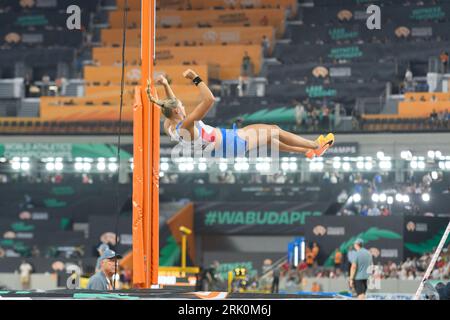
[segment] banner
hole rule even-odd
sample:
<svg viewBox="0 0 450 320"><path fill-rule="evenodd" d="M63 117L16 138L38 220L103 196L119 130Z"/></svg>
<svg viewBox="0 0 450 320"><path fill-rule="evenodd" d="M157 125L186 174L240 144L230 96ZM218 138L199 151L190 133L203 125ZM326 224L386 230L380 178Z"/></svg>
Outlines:
<svg viewBox="0 0 450 320"><path fill-rule="evenodd" d="M438 245L450 220L449 218L427 217L405 216L403 227L405 253L405 257L419 257L427 253L432 253ZM444 248L450 244L450 238L448 238L445 244Z"/></svg>
<svg viewBox="0 0 450 320"><path fill-rule="evenodd" d="M319 265L334 266L334 253L337 248L346 256L349 247L353 245L354 242L358 237L364 241L364 247L370 251L373 255L375 264L379 262L384 263L391 261L398 263L403 260L403 217L380 217L340 216L325 216L321 217L309 217L305 229L305 238L308 243L316 242L320 249L318 260Z"/></svg>
<svg viewBox="0 0 450 320"><path fill-rule="evenodd" d="M0 156L9 158L18 157L24 157L41 159L51 157L55 158L60 157L66 160L72 160L78 157L83 158L87 157L90 158L106 158L117 157L117 147L112 144L81 144L59 143L7 143L3 144L0 144ZM120 155L122 159L129 159L131 154L122 149Z"/></svg>
<svg viewBox="0 0 450 320"><path fill-rule="evenodd" d="M347 45L319 45L313 44L307 45L285 44L278 44L274 50L274 54L284 65L295 64L302 64L308 62L317 62L321 57L324 63L334 63L340 59L351 60L352 63L357 62L369 62L373 63L373 67L377 67L381 58L385 60L389 58L394 58L404 60L415 60L418 56L425 57L437 56L442 49L449 47L450 43L442 41L440 42L405 42L385 43L381 44L375 43Z"/></svg>
<svg viewBox="0 0 450 320"><path fill-rule="evenodd" d="M327 3L325 6L317 7L304 7L303 20L306 25L330 23L364 23L370 15L366 13L366 8L371 4L376 4L376 0L369 3L361 3L361 5L346 3L339 3L333 6ZM403 22L436 21L441 21L446 19L450 10L450 4L428 5L420 6L414 5L408 6L398 5L398 2L390 5L384 3L380 3L381 7L381 15L382 25L388 21Z"/></svg>
<svg viewBox="0 0 450 320"><path fill-rule="evenodd" d="M74 221L83 222L87 222L90 215L94 212L98 215L109 215L113 212L117 212L117 205L115 201L111 201L111 195L116 194L118 187L120 194L119 202L123 207L122 212L131 212L131 184L113 184L106 182L103 183L98 181L94 184L88 183L82 183L81 177L72 177L66 176L60 184L46 183L14 183L0 184L0 194L9 196L0 197L0 210L2 217L13 218L17 220L30 221L30 219L32 223L39 222L39 218L50 223L55 219L58 221L63 218L68 218Z"/></svg>
<svg viewBox="0 0 450 320"><path fill-rule="evenodd" d="M306 222L309 217L314 217L321 216L329 206L329 202L311 202L304 201L300 202L272 202L268 203L254 202L221 202L195 203L195 232L199 234L274 234L296 235L303 234Z"/></svg>
<svg viewBox="0 0 450 320"><path fill-rule="evenodd" d="M413 40L419 38L435 38L440 37L444 40L447 36L447 31L450 27L450 23L446 22L416 22L410 21L406 22L400 21L382 23L382 29L369 30L365 23L360 22L343 24L337 21L331 25L324 25L320 24L310 25L289 25L286 32L295 44L315 44L320 41L329 44L344 42L357 43L362 41L366 43L379 42L388 40L391 41L402 41Z"/></svg>
<svg viewBox="0 0 450 320"><path fill-rule="evenodd" d="M41 11L24 12L26 11L0 13L0 27L13 26L20 28L35 27L44 29L47 26L51 26L56 28L60 28L67 29L67 19L71 16L65 12L68 6L67 6L62 13L56 11L52 11L48 12L44 7ZM89 10L83 10L82 6L80 6L81 12L81 26L86 27L89 22ZM75 30L79 32L79 30Z"/></svg>
<svg viewBox="0 0 450 320"><path fill-rule="evenodd" d="M274 99L278 98L283 99L292 99L303 100L307 98L314 99L319 99L328 98L332 101L347 103L355 101L356 98L363 97L369 97L380 96L383 92L385 88L385 83L380 82L370 83L348 82L346 83L337 83L326 85L316 85L306 86L293 83L275 84L267 87L266 91L266 95Z"/></svg>
<svg viewBox="0 0 450 320"><path fill-rule="evenodd" d="M338 143L334 144L333 148L329 149L325 155L325 157L332 157L339 156L344 157L355 156L359 155L359 143Z"/></svg>
<svg viewBox="0 0 450 320"><path fill-rule="evenodd" d="M2 0L2 7L11 7L12 11L17 12L24 11L25 8L27 11L36 12L58 12L58 10L66 10L68 6L75 4L79 6L82 10L87 11L92 11L96 10L100 0L75 0L77 1L69 0L38 0L28 1L6 0Z"/></svg>
<svg viewBox="0 0 450 320"><path fill-rule="evenodd" d="M26 45L30 45L53 46L57 45L69 47L79 47L82 43L82 32L75 32L66 28L59 31L22 31L15 28L9 28L0 30L0 45L6 44L10 44L17 48L17 46Z"/></svg>
<svg viewBox="0 0 450 320"><path fill-rule="evenodd" d="M195 184L188 188L182 184L164 183L164 179L160 179L160 201L173 201L175 194L178 199L188 199L201 202L208 201L229 201L229 199L246 202L251 201L259 201L263 202L276 201L293 201L301 199L308 201L327 201L330 199L336 198L343 188L347 188L344 183L337 186L326 184L300 185L289 183L280 184L268 183L260 184L256 183L250 184L225 184L213 183ZM339 146L337 144L332 148L341 151L347 151L357 150L357 146L348 144L343 144ZM351 153L332 153L333 156L343 155L348 156Z"/></svg>

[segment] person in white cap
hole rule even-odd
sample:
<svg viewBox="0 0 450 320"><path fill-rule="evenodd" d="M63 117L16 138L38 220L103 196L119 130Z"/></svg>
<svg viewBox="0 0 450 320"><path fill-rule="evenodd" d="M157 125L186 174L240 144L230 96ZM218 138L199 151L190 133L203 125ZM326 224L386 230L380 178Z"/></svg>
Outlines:
<svg viewBox="0 0 450 320"><path fill-rule="evenodd" d="M105 291L113 289L112 283L112 279L114 274L117 269L116 265L119 259L123 258L112 250L106 249L100 259L100 270L94 275L90 278L86 289Z"/></svg>

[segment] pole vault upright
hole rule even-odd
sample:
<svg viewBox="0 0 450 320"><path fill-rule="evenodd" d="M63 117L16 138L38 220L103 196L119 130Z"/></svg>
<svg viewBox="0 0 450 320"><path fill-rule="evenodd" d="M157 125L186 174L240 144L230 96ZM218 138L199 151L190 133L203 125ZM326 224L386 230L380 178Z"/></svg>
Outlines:
<svg viewBox="0 0 450 320"><path fill-rule="evenodd" d="M147 79L153 79L153 69L155 58L155 50L156 0L141 0L141 86L135 88L135 97L133 122L133 157L134 161L133 182L133 283L136 287L147 288L158 283L159 247L159 171L160 121L159 108L154 108L147 98L146 91ZM156 90L152 87L152 91Z"/></svg>

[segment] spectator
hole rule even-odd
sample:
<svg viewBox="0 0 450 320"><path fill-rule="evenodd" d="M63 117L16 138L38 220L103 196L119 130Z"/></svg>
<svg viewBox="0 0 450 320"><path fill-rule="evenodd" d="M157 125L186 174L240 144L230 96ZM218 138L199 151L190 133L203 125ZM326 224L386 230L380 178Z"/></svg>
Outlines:
<svg viewBox="0 0 450 320"><path fill-rule="evenodd" d="M356 252L354 250L352 246L350 246L347 251L347 264L348 262L347 269L350 274L350 269L355 259Z"/></svg>
<svg viewBox="0 0 450 320"><path fill-rule="evenodd" d="M305 110L304 106L294 99L293 102L293 104L295 108L295 114L296 124L297 130L302 128L304 118Z"/></svg>
<svg viewBox="0 0 450 320"><path fill-rule="evenodd" d="M450 300L450 281L446 284L440 282L433 286L430 282L426 281L422 292L425 297L425 299L432 300Z"/></svg>
<svg viewBox="0 0 450 320"><path fill-rule="evenodd" d="M314 109L313 110L311 113L313 129L313 131L317 132L319 128L319 124L320 120L319 121L320 115L318 110Z"/></svg>
<svg viewBox="0 0 450 320"><path fill-rule="evenodd" d="M36 258L40 257L40 252L39 248L35 245L33 245L32 251L31 253L33 258Z"/></svg>
<svg viewBox="0 0 450 320"><path fill-rule="evenodd" d="M30 95L30 88L32 84L31 78L30 74L26 74L26 76L24 78L24 95L25 97L29 97Z"/></svg>
<svg viewBox="0 0 450 320"><path fill-rule="evenodd" d="M352 111L352 125L354 130L360 130L361 128L361 124L362 116L360 111L359 108L353 108Z"/></svg>
<svg viewBox="0 0 450 320"><path fill-rule="evenodd" d="M269 57L270 55L270 41L266 35L263 35L261 43L263 51L264 58L265 57Z"/></svg>
<svg viewBox="0 0 450 320"><path fill-rule="evenodd" d="M405 74L404 83L405 81L405 92L413 91L413 75L412 71L408 68Z"/></svg>
<svg viewBox="0 0 450 320"><path fill-rule="evenodd" d="M443 126L444 128L448 128L449 121L450 115L448 111L448 110L447 108L444 112Z"/></svg>
<svg viewBox="0 0 450 320"><path fill-rule="evenodd" d="M363 300L365 299L365 294L367 290L367 283L369 276L368 270L371 265L373 265L372 256L369 251L363 248L363 239L357 239L354 243L354 247L356 251L355 257L352 263L350 274L349 281L350 288L355 289L358 299Z"/></svg>
<svg viewBox="0 0 450 320"><path fill-rule="evenodd" d="M330 183L333 184L337 184L339 182L338 177L335 173L332 173L330 176Z"/></svg>
<svg viewBox="0 0 450 320"><path fill-rule="evenodd" d="M209 291L218 289L220 285L220 278L218 273L220 265L219 261L214 261L210 266L210 267L205 270L205 277L204 275L205 280L203 283L204 287L204 291Z"/></svg>
<svg viewBox="0 0 450 320"><path fill-rule="evenodd" d="M310 269L313 265L314 263L314 255L310 247L308 246L305 251L306 263Z"/></svg>
<svg viewBox="0 0 450 320"><path fill-rule="evenodd" d="M391 214L391 213L387 207L383 206L381 208L381 215L384 216L390 216Z"/></svg>
<svg viewBox="0 0 450 320"><path fill-rule="evenodd" d="M327 105L323 105L322 110L322 116L321 127L325 129L330 130L331 128L330 129L329 115L330 111Z"/></svg>
<svg viewBox="0 0 450 320"><path fill-rule="evenodd" d="M441 69L444 74L448 72L448 68L449 56L448 52L444 51L442 51L440 55Z"/></svg>
<svg viewBox="0 0 450 320"><path fill-rule="evenodd" d="M43 96L47 96L49 95L50 77L48 74L44 74L42 78L42 84L41 95Z"/></svg>
<svg viewBox="0 0 450 320"><path fill-rule="evenodd" d="M19 265L20 279L21 285L23 290L30 289L31 279L31 274L33 271L33 267L27 261L23 260L20 266Z"/></svg>
<svg viewBox="0 0 450 320"><path fill-rule="evenodd" d="M341 269L342 267L343 254L342 253L338 247L335 252L334 260L334 264L336 269Z"/></svg>
<svg viewBox="0 0 450 320"><path fill-rule="evenodd" d="M317 243L315 242L313 242L312 251L313 257L316 262L317 262L317 259L320 249Z"/></svg>
<svg viewBox="0 0 450 320"><path fill-rule="evenodd" d="M437 122L438 116L438 115L435 109L433 109L432 113L430 115L430 123L432 127L435 127Z"/></svg>
<svg viewBox="0 0 450 320"><path fill-rule="evenodd" d="M448 117L445 113L444 111L440 111L438 114L437 119L437 125L439 128L443 128L444 126L445 118Z"/></svg>
<svg viewBox="0 0 450 320"><path fill-rule="evenodd" d="M369 210L367 205L364 205L361 210L360 215L363 216L368 216L368 212Z"/></svg>
<svg viewBox="0 0 450 320"><path fill-rule="evenodd" d="M280 273L280 269L279 267L275 267L272 274L273 278L271 292L274 293L278 293L279 291L279 283Z"/></svg>
<svg viewBox="0 0 450 320"><path fill-rule="evenodd" d="M263 26L267 26L269 24L269 20L267 16L265 15L261 18L260 23L260 25Z"/></svg>
<svg viewBox="0 0 450 320"><path fill-rule="evenodd" d="M224 182L224 183L231 184L235 184L236 180L236 179L232 172L231 171L227 171L225 175Z"/></svg>
<svg viewBox="0 0 450 320"><path fill-rule="evenodd" d="M89 280L87 287L87 289L92 290L98 290L105 291L114 289L112 283L114 274L117 269L118 258L119 259L123 258L113 251L108 249L103 254L100 258L100 271L96 272Z"/></svg>
<svg viewBox="0 0 450 320"><path fill-rule="evenodd" d="M311 290L311 292L316 292L314 293L321 292L322 290L322 289L321 285L316 282L313 282Z"/></svg>
<svg viewBox="0 0 450 320"><path fill-rule="evenodd" d="M205 268L202 266L200 266L199 271L196 275L196 283L195 290L198 291L206 291L208 290L204 290L205 286L204 284L206 281L206 275Z"/></svg>
<svg viewBox="0 0 450 320"><path fill-rule="evenodd" d="M368 210L368 216L380 216L381 214L381 213L376 204L373 204L372 208Z"/></svg>
<svg viewBox="0 0 450 320"><path fill-rule="evenodd" d="M247 51L245 51L242 59L241 70L241 76L245 78L254 76L253 75L253 64L250 56L249 56Z"/></svg>

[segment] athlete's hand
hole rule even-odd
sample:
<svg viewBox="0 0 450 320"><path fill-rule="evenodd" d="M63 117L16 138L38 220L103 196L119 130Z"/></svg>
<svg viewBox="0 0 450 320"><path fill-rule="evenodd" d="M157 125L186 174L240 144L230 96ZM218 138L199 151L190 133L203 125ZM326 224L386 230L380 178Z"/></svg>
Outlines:
<svg viewBox="0 0 450 320"><path fill-rule="evenodd" d="M350 289L353 289L354 287L354 280L350 279L349 281L349 285Z"/></svg>
<svg viewBox="0 0 450 320"><path fill-rule="evenodd" d="M199 76L191 69L187 69L187 70L183 72L183 77L188 78L186 79L192 80L196 77Z"/></svg>
<svg viewBox="0 0 450 320"><path fill-rule="evenodd" d="M164 85L168 85L168 81L165 77L164 75L160 75L156 78L155 83L157 84Z"/></svg>

